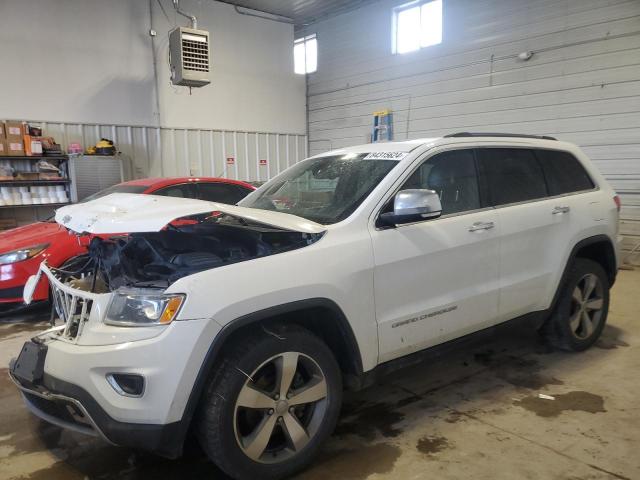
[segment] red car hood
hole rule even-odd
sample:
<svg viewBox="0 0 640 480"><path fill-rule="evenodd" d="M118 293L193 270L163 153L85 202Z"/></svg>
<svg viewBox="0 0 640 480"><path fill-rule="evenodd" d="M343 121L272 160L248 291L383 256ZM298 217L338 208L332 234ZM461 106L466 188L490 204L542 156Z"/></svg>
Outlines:
<svg viewBox="0 0 640 480"><path fill-rule="evenodd" d="M44 243L52 243L61 236L66 237L68 234L67 230L54 222L40 222L0 232L0 254L18 249Z"/></svg>

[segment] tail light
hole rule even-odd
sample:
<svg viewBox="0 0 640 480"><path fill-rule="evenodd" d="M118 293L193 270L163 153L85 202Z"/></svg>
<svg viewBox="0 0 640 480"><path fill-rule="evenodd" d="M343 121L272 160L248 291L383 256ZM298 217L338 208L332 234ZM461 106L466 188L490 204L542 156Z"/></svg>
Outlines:
<svg viewBox="0 0 640 480"><path fill-rule="evenodd" d="M615 205L616 203L617 211L620 212L621 207L621 203L620 199L618 195L615 195L613 198Z"/></svg>

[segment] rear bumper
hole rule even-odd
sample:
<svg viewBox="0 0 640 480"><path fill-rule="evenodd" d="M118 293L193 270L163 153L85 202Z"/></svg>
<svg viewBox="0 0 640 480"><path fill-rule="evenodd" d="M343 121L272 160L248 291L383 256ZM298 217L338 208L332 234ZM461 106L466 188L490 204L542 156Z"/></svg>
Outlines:
<svg viewBox="0 0 640 480"><path fill-rule="evenodd" d="M10 378L21 392L27 407L33 414L44 420L57 426L91 436L98 436L115 445L146 450L170 458L175 458L181 455L183 441L187 426L179 422L162 425L121 422L113 419L105 412L91 395L80 387L45 374L41 385L30 385L23 383L10 372Z"/></svg>

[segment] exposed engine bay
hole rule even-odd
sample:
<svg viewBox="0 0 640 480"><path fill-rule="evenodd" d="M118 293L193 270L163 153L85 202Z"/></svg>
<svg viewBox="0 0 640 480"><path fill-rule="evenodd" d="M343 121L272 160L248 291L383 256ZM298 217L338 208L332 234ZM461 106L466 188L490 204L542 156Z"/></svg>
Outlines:
<svg viewBox="0 0 640 480"><path fill-rule="evenodd" d="M247 221L243 219L220 213L216 215L199 215L178 219L159 232L135 233L111 237L95 236L91 239L87 254L73 259L57 270L58 274L64 276L67 283L82 290L103 293L116 290L121 287L165 288L181 278L201 271L284 252L304 247L317 241L324 234L294 232Z"/></svg>

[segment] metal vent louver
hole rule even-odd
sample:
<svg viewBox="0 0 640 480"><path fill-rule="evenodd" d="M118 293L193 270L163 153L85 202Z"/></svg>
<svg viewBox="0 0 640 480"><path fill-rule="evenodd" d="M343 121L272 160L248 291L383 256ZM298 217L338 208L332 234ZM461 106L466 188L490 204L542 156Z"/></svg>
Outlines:
<svg viewBox="0 0 640 480"><path fill-rule="evenodd" d="M172 77L172 84L193 87L200 87L210 83L208 76L210 69L210 61L209 32L185 27L179 27L170 32L169 37L170 59Z"/></svg>
<svg viewBox="0 0 640 480"><path fill-rule="evenodd" d="M183 66L185 69L205 72L209 72L209 54L207 38L208 37L185 34L182 38Z"/></svg>

